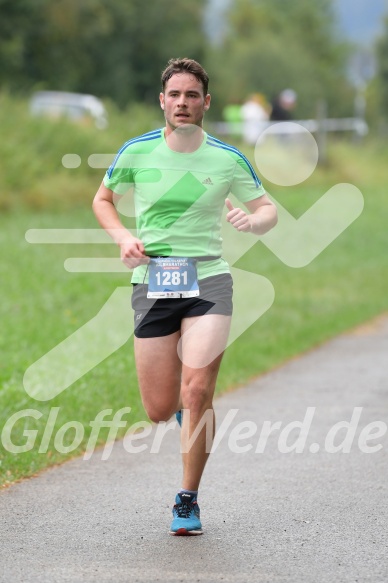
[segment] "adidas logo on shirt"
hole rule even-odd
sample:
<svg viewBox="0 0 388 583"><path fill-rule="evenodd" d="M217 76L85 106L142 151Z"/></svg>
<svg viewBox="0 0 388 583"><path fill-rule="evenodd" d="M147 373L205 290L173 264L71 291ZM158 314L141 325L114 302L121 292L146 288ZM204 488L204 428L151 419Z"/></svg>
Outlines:
<svg viewBox="0 0 388 583"><path fill-rule="evenodd" d="M213 185L213 183L210 177L206 178L206 179L202 181L202 184Z"/></svg>

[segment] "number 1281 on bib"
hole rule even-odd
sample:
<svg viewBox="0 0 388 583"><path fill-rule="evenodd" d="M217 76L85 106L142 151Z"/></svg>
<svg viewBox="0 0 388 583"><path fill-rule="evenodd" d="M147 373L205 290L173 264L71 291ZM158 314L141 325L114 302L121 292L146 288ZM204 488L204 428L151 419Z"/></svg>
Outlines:
<svg viewBox="0 0 388 583"><path fill-rule="evenodd" d="M196 260L192 258L175 257L161 258L151 258L149 265L149 280L147 298L174 298L195 297L199 295L199 289L197 277Z"/></svg>

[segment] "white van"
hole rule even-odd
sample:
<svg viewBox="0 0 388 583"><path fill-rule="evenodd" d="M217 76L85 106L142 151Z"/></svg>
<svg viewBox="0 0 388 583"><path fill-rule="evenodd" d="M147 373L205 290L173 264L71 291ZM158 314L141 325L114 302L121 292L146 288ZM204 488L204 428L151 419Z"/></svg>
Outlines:
<svg viewBox="0 0 388 583"><path fill-rule="evenodd" d="M104 129L108 126L106 111L102 102L96 97L92 95L57 91L39 91L34 94L30 101L30 113L33 115L42 115L56 119L56 118L65 117L72 121L82 123L88 122L88 120L92 120L95 126L99 129Z"/></svg>

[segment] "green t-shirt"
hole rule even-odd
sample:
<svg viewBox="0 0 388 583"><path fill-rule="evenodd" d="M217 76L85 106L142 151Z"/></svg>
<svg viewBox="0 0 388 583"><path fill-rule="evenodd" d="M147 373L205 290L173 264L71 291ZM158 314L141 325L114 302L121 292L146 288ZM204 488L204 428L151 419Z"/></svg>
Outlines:
<svg viewBox="0 0 388 583"><path fill-rule="evenodd" d="M239 150L205 133L202 144L195 152L183 153L173 151L167 146L162 128L132 139L123 145L104 177L104 185L120 196L133 189L137 229L137 236L144 244L147 255L193 257L222 256L221 219L226 197L231 193L244 203L262 196L266 192L248 160ZM227 263L223 258L209 261L198 261L198 279L230 271ZM147 282L147 266L141 265L134 270L132 283Z"/></svg>

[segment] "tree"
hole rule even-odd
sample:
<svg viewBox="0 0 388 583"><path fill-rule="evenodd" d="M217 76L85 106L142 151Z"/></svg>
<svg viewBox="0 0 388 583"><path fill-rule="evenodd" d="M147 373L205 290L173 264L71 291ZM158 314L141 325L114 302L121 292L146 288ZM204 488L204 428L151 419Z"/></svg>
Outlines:
<svg viewBox="0 0 388 583"><path fill-rule="evenodd" d="M21 0L17 3L13 0L0 0L0 82L1 86L5 85L12 89L24 85L26 76L25 67L25 51L26 37L33 28L36 22L35 16L41 5L41 0L37 0L36 5L30 0Z"/></svg>
<svg viewBox="0 0 388 583"><path fill-rule="evenodd" d="M314 116L317 100L323 98L328 102L330 114L350 113L347 109L350 99L351 91L345 79L346 53L343 46L336 40L334 19L331 0L295 0L288 2L281 0L235 0L229 15L229 27L227 35L222 46L213 49L211 62L218 72L220 90L216 97L224 102L230 99L242 101L250 92L263 92L269 99L287 87L293 88L298 94L298 116ZM225 53L229 56L227 64L224 57Z"/></svg>
<svg viewBox="0 0 388 583"><path fill-rule="evenodd" d="M388 16L385 20L384 31L377 44L377 66L378 70L377 75L380 92L380 107L383 117L388 118Z"/></svg>
<svg viewBox="0 0 388 583"><path fill-rule="evenodd" d="M203 58L205 46L202 24L205 0L183 3L179 0L159 0L155 3L142 0L53 0L20 0L17 11L13 0L0 0L0 64L2 68L2 81L14 89L28 88L39 86L51 89L90 92L102 97L110 97L123 107L131 100L152 102L156 100L159 88L157 84L161 71L169 58L176 56L188 56L199 59Z"/></svg>

